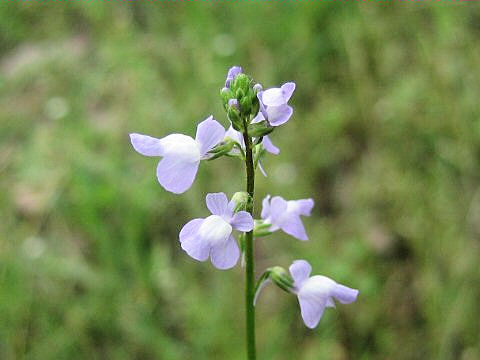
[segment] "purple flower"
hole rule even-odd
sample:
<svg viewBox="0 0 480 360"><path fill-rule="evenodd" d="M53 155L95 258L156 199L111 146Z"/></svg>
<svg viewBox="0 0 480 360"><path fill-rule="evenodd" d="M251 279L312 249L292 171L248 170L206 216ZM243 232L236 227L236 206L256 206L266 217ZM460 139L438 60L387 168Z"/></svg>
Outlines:
<svg viewBox="0 0 480 360"><path fill-rule="evenodd" d="M156 173L159 183L168 191L179 194L184 192L190 188L195 178L199 166L200 160L208 158L208 152L224 138L225 130L221 124L220 124L211 116L197 125L196 139L182 134L172 134L160 139L140 134L134 133L130 134L131 143L136 151L145 156L160 156L164 158L158 164Z"/></svg>
<svg viewBox="0 0 480 360"><path fill-rule="evenodd" d="M314 203L313 199L305 199L286 201L281 196L276 196L270 199L270 195L267 195L262 202L262 209L261 216L265 223L270 223L271 225L269 230L273 232L279 229L283 230L287 234L291 235L300 240L309 240L302 222L300 215L306 216L310 216Z"/></svg>
<svg viewBox="0 0 480 360"><path fill-rule="evenodd" d="M230 68L227 74L226 82L225 83L225 87L229 88L230 86L230 84L238 74L242 73L242 68L238 66L234 66Z"/></svg>
<svg viewBox="0 0 480 360"><path fill-rule="evenodd" d="M194 219L185 224L180 233L179 237L182 249L186 251L188 255L197 260L201 261L205 261L210 257L212 264L219 269L228 269L233 267L237 263L240 253L240 251L236 241L232 234L233 229L243 232L247 232L252 230L254 225L253 218L248 212L240 211L234 214L233 209L235 205L233 201L228 202L226 195L223 193L211 193L206 195L206 204L212 215L204 219L200 218Z"/></svg>
<svg viewBox="0 0 480 360"><path fill-rule="evenodd" d="M291 274L294 280L294 288L292 291L297 295L303 320L306 326L312 329L317 326L321 318L326 307L335 307L334 298L343 304L348 304L354 302L358 295L359 291L337 283L328 277L318 275L310 277L311 267L307 261L303 260L295 260L289 268Z"/></svg>
<svg viewBox="0 0 480 360"><path fill-rule="evenodd" d="M279 88L271 88L264 91L259 91L257 94L260 104L260 110L253 122L259 122L265 120L269 122L271 126L278 126L287 122L293 113L293 108L286 104L294 92L296 85L292 82L287 82Z"/></svg>

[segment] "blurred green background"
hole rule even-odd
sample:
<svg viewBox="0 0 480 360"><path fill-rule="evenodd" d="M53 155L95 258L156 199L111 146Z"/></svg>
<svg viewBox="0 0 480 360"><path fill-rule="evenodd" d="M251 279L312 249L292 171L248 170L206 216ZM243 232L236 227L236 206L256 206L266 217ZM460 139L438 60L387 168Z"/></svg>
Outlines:
<svg viewBox="0 0 480 360"><path fill-rule="evenodd" d="M256 242L257 272L273 265L287 266L300 257L312 262L314 271L361 290L357 303L328 310L314 332L303 326L296 298L270 285L257 304L258 358L265 359L480 359L480 104L480 8L477 4L337 3L90 3L74 2L67 4L1 4L0 15L0 359L244 359L243 270L218 271L209 263L196 263L179 248L178 232L190 218L206 216L205 193L224 191L229 195L244 188L244 168L234 158L202 163L195 185L182 197L165 192L155 180L156 159L142 157L131 149L127 133L138 132L160 137L176 132L194 135L196 124L211 114L226 125L219 95L228 67L238 65L267 88L292 80L298 85L292 101L294 117L271 136L283 152L264 161L269 177L257 176L257 213L264 194L281 195L288 199L314 197L314 215L304 221L311 240L305 244L279 232Z"/></svg>

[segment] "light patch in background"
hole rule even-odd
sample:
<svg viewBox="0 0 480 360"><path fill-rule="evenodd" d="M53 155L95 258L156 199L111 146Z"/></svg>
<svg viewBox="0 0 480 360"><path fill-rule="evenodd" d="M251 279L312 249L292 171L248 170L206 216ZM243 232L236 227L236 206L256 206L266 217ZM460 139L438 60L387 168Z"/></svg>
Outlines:
<svg viewBox="0 0 480 360"><path fill-rule="evenodd" d="M27 257L34 259L39 258L45 251L45 242L41 238L33 236L29 237L27 237L24 241L22 247L24 252Z"/></svg>
<svg viewBox="0 0 480 360"><path fill-rule="evenodd" d="M233 55L236 49L236 47L235 40L233 36L229 34L220 34L216 36L215 36L213 40L213 50L217 55L222 56L229 56Z"/></svg>
<svg viewBox="0 0 480 360"><path fill-rule="evenodd" d="M276 182L287 185L292 184L296 181L297 175L297 170L295 166L291 163L290 163L284 162L286 163L281 163L276 166L273 170L273 177Z"/></svg>
<svg viewBox="0 0 480 360"><path fill-rule="evenodd" d="M45 113L47 117L53 120L56 120L62 118L68 114L69 112L69 106L67 102L64 98L60 97L54 97L50 99L49 99L45 105Z"/></svg>

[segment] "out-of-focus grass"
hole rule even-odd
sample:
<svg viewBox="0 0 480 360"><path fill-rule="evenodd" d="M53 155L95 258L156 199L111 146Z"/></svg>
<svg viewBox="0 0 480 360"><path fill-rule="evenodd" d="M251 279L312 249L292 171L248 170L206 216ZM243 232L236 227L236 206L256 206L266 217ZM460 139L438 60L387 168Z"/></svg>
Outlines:
<svg viewBox="0 0 480 360"><path fill-rule="evenodd" d="M244 359L243 269L219 272L208 263L196 263L179 249L177 237L181 226L191 218L205 216L204 193L243 189L243 166L230 158L202 164L194 187L182 197L167 193L157 183L154 175L156 160L141 157L130 148L127 134L134 131L159 136L174 132L193 134L197 122L212 114L226 125L218 94L229 66L238 64L267 87L291 80L297 83L292 121L274 132L272 138L283 152L264 161L270 177L257 179L258 201L268 192L292 199L312 196L317 201L313 216L305 221L311 241L303 243L281 233L256 241L258 271L276 264L286 267L295 259L306 258L316 271L361 290L357 303L327 311L315 332L304 328L295 299L272 287L265 290L257 306L259 359L480 359L479 337L480 130L478 98L480 93L480 8L474 4L329 4L325 3L271 4L250 3L226 4L35 4L5 4L0 11L0 359L148 358L165 359Z"/></svg>

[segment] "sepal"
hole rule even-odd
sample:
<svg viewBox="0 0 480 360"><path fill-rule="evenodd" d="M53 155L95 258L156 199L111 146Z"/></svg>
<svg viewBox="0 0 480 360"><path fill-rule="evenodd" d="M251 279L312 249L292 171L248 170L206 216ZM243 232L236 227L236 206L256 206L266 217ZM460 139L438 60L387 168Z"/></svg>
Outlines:
<svg viewBox="0 0 480 360"><path fill-rule="evenodd" d="M227 139L218 145L216 146L211 150L208 153L212 155L206 160L214 160L220 157L225 155L229 155L231 151L235 145L235 141L229 138L227 138Z"/></svg>
<svg viewBox="0 0 480 360"><path fill-rule="evenodd" d="M269 235L273 233L270 230L271 224L267 223L263 222L265 221L255 219L254 221L254 225L253 236L256 237L261 237Z"/></svg>
<svg viewBox="0 0 480 360"><path fill-rule="evenodd" d="M252 201L252 200L248 193L246 192L236 192L232 197L231 201L234 203L234 207L233 212L235 213L239 211L247 211L247 209Z"/></svg>
<svg viewBox="0 0 480 360"><path fill-rule="evenodd" d="M271 133L274 129L267 121L262 121L262 122L251 124L248 127L248 134L253 137L260 138Z"/></svg>

